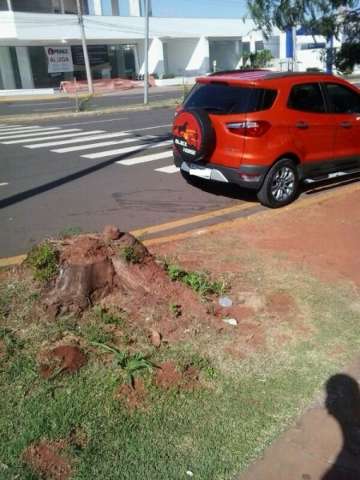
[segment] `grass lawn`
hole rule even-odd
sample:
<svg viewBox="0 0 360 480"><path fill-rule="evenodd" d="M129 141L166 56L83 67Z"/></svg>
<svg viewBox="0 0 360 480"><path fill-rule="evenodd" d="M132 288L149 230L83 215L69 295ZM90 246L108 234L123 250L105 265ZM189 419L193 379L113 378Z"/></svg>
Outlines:
<svg viewBox="0 0 360 480"><path fill-rule="evenodd" d="M237 327L225 326L221 332L205 329L199 331L186 341L155 348L122 311L109 316L103 315L95 307L81 319L63 317L56 321L46 320L38 307L39 287L26 273L2 274L0 286L0 373L1 405L0 428L0 478L4 480L27 480L40 478L23 462L23 452L29 445L43 440L54 441L69 439L76 429L84 437L84 442L65 441L63 454L71 463L72 479L173 480L190 478L206 480L230 480L244 469L285 428L291 423L312 400L330 375L338 371L360 347L360 320L356 294L349 283L324 284L303 269L281 268L282 258L270 258L255 251L240 259L245 267L241 273L232 274L230 297L238 299L244 282L259 298L274 290L290 294L296 304L296 312L285 319L270 313L266 305L256 309L253 320L265 328L265 343L260 348L244 349L246 356L232 355L228 347L234 343L234 331L242 328L241 318ZM92 341L112 345L117 328L125 332L117 344L122 351L143 352L156 366L169 359L176 362L180 371L187 364L199 369L199 381L194 389L162 389L154 381L154 373L144 369L137 373L143 377L147 394L142 408L131 409L115 394L125 380L123 371L111 355L94 346ZM59 374L50 379L41 378L38 368L38 352L47 345L72 336L78 339L88 358L87 364L74 375ZM293 329L292 317L300 318L302 329Z"/></svg>

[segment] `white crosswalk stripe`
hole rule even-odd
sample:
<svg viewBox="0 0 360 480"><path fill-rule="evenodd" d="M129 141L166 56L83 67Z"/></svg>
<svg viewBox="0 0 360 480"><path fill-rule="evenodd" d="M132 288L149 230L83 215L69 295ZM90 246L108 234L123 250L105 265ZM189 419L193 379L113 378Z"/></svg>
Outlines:
<svg viewBox="0 0 360 480"><path fill-rule="evenodd" d="M42 144L37 144L27 147L28 148L39 148L57 146L69 144L74 143L85 142L91 140L93 140L117 137L122 137L128 135L127 133L123 132L118 132L114 133L108 133L96 135L86 136L80 139L60 140L60 141L41 143ZM88 133L90 132L85 132Z"/></svg>
<svg viewBox="0 0 360 480"><path fill-rule="evenodd" d="M29 126L13 125L8 125L5 127L0 127L0 132L3 133L3 132L5 133L8 131L27 131L29 130L41 128L41 127L36 125L34 126ZM60 127L55 127L58 128Z"/></svg>
<svg viewBox="0 0 360 480"><path fill-rule="evenodd" d="M102 147L112 146L115 145L137 142L140 140L137 138L126 138L126 139L115 141L101 142L82 145L77 145L72 147L68 147L64 148L51 150L52 152L57 153L67 153L75 151L94 149ZM26 147L29 148L33 148L31 147ZM143 141L144 137L142 137Z"/></svg>
<svg viewBox="0 0 360 480"><path fill-rule="evenodd" d="M176 173L180 171L180 168L179 168L174 165L169 165L167 166L155 169L155 171L163 173L167 173L169 174Z"/></svg>
<svg viewBox="0 0 360 480"><path fill-rule="evenodd" d="M11 144L24 143L42 141L53 139L59 139L73 137L83 136L88 135L92 133L96 134L97 133L101 133L102 131L103 130L98 130L91 132L86 132L72 133L68 133L72 130L64 130L61 132L56 132L56 135L37 138L25 139L3 142L1 143L7 144ZM77 132L82 129L72 129L76 132ZM65 134L63 134L63 133L65 132L69 132ZM62 133L59 136L58 133Z"/></svg>
<svg viewBox="0 0 360 480"><path fill-rule="evenodd" d="M172 154L171 149L170 151L162 152L154 154L146 155L145 155L138 157L117 161L116 163L122 165L131 166L141 164L158 160L172 157Z"/></svg>
<svg viewBox="0 0 360 480"><path fill-rule="evenodd" d="M0 140L8 140L7 142L3 142L3 141L0 143L9 144L11 140L15 140L11 143L21 143L22 141L26 142L27 141L32 141L27 139L29 139L33 137L38 137L42 135L56 135L60 133L79 131L82 129L55 130L48 129L50 130L42 130L35 133L35 132L23 134L0 136ZM36 141L40 138L34 138L34 141Z"/></svg>
<svg viewBox="0 0 360 480"><path fill-rule="evenodd" d="M165 140L163 135L141 135L141 131L170 126L162 125L123 131L111 131L97 130L85 131L81 128L66 128L67 125L51 127L34 125L29 126L2 124L0 128L0 143L7 145L20 144L21 147L29 149L48 148L50 153L57 154L66 154L78 151L81 158L95 160L113 156L117 165L129 167L146 164L154 164L153 171L157 173L170 174L178 173L179 169L172 164L164 165L164 161L169 161L173 156L171 146L173 140ZM116 156L123 156L122 160L116 160ZM0 182L0 186L6 186L6 182ZM82 151L92 151L92 152L82 154ZM120 148L108 148L116 145Z"/></svg>
<svg viewBox="0 0 360 480"><path fill-rule="evenodd" d="M128 147L101 152L94 153L90 154L82 155L83 158L94 159L102 158L110 156L121 155L128 153L134 153L138 151L141 151L145 149L158 148L172 143L172 141L164 141L156 143L151 145L147 144L141 144L134 147Z"/></svg>

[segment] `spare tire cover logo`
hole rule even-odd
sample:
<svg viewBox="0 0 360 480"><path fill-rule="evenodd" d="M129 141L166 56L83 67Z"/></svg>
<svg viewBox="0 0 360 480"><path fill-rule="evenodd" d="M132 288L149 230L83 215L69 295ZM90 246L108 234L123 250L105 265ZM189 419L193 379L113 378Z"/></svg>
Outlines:
<svg viewBox="0 0 360 480"><path fill-rule="evenodd" d="M191 113L187 112L181 112L176 118L174 122L173 127L174 144L183 151L183 153L190 155L195 156L200 148L201 144L201 132L200 127L197 120Z"/></svg>

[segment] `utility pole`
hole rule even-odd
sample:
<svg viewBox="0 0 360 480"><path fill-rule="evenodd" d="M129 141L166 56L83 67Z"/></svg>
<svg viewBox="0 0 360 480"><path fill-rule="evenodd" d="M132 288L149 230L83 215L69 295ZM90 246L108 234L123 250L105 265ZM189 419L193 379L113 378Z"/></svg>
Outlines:
<svg viewBox="0 0 360 480"><path fill-rule="evenodd" d="M296 26L293 26L292 29L292 34L293 52L292 59L293 67L293 71L297 71L297 39L296 30Z"/></svg>
<svg viewBox="0 0 360 480"><path fill-rule="evenodd" d="M77 2L78 21L79 23L82 41L82 45L85 65L86 70L86 74L88 86L89 93L91 96L94 92L92 79L89 59L87 46L84 26L83 17L80 5L80 0L76 0Z"/></svg>
<svg viewBox="0 0 360 480"><path fill-rule="evenodd" d="M144 105L148 104L149 75L148 61L149 39L149 0L144 0L145 8L144 16L145 20L145 28L144 51Z"/></svg>

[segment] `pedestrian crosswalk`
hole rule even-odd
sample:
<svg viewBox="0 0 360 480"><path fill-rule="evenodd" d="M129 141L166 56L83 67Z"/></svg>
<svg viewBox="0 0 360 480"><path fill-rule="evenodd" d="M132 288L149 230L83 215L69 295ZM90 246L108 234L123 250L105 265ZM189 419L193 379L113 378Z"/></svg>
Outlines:
<svg viewBox="0 0 360 480"><path fill-rule="evenodd" d="M29 126L0 124L0 144L8 146L14 145L31 150L41 149L49 152L51 156L63 158L68 154L71 159L74 154L83 159L94 162L114 157L114 164L123 167L133 167L138 165L147 164L153 166L153 172L161 174L174 174L180 170L172 164L172 142L167 135L152 135L150 130L159 130L170 125L162 125L147 127L140 129L117 131L108 131L101 129L87 130L80 127L74 128L68 128L64 126L41 126L37 125ZM142 131L146 129L146 135Z"/></svg>

